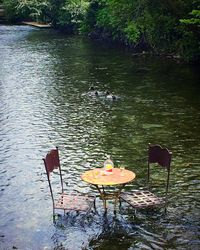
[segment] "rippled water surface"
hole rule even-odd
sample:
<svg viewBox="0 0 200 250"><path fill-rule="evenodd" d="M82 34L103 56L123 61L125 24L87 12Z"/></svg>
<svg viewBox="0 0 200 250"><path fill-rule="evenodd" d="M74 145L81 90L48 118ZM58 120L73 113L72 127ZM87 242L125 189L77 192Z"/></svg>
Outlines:
<svg viewBox="0 0 200 250"><path fill-rule="evenodd" d="M1 146L0 169L0 249L25 249L30 250L65 249L69 250L90 249L108 250L125 249L200 249L199 235L200 229L199 216L200 166L200 88L199 69L192 66L177 64L166 59L152 58L133 58L130 53L117 47L94 42L78 36L65 36L50 30L40 30L24 26L0 26L0 140ZM81 180L80 174L88 169L101 166L107 153L111 155L116 165L123 164L137 175L137 179L126 188L130 190L145 184L146 178L146 149L149 142L167 146L173 153L168 212L164 217L161 211L137 211L137 217L133 216L133 210L124 204L114 217L113 205L110 201L107 216L103 216L102 202L97 200L97 213L91 213L87 218L74 214L59 218L55 225L52 220L52 204L42 159L49 150L57 145L59 149L66 187L70 191L85 193L97 192ZM113 102L100 98L87 96L87 91L92 84L102 91L110 90L121 98ZM155 182L160 185L164 175L159 176L157 167L154 176ZM163 189L158 187L158 191L162 193Z"/></svg>

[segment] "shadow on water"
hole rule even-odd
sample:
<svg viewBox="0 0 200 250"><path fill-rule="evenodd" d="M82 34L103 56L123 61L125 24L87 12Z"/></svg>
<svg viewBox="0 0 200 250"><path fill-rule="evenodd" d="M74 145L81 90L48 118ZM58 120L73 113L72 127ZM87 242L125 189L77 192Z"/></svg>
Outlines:
<svg viewBox="0 0 200 250"><path fill-rule="evenodd" d="M68 214L67 217L59 217L55 223L56 231L53 237L55 245L55 249L164 249L168 246L167 241L162 234L163 228L159 225L169 218L167 215L157 209L153 209L148 211L142 210L135 215L128 207L124 207L122 212L121 209L115 216L111 211L105 214L101 210L101 214L97 213L90 214L86 218L77 214L73 216ZM158 234L151 233L151 227L159 226L161 233L156 233ZM77 240L73 239L73 248L70 235L72 233ZM63 243L63 236L65 240Z"/></svg>
<svg viewBox="0 0 200 250"><path fill-rule="evenodd" d="M39 30L25 26L2 26L0 28L0 138L1 148L0 173L0 249L44 250L57 249L75 250L80 249L98 249L102 250L127 249L200 249L199 233L200 229L199 216L200 203L198 195L200 189L199 158L200 146L200 127L199 70L194 67L159 58L147 57L135 58L121 48L91 41L79 36L66 36L51 30ZM86 170L97 167L101 167L107 153L112 156L115 166L122 164L136 173L136 180L125 187L129 191L146 184L146 150L149 142L167 146L173 153L168 212L164 217L161 211L138 211L135 219L134 212L125 204L117 211L116 218L113 213L113 205L110 201L108 215L103 217L102 201L98 202L97 213L92 213L87 216L71 214L65 217L59 217L55 225L53 222L51 198L42 159L51 148L58 146L62 165L64 181L68 191L75 191L83 193L96 193L95 189L80 180L80 175ZM100 91L109 91L121 98L115 101L88 96L87 92L92 84ZM161 184L164 177L155 167L153 171L153 188L162 196L164 188Z"/></svg>

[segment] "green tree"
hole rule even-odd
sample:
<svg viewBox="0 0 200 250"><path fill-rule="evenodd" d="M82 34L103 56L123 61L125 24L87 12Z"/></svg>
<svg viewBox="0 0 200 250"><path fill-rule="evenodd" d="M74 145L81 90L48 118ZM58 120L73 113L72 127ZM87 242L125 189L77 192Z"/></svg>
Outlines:
<svg viewBox="0 0 200 250"><path fill-rule="evenodd" d="M21 17L17 14L16 5L16 1L14 0L3 0L3 4L6 11L6 16L8 20L8 21L12 22L17 20Z"/></svg>
<svg viewBox="0 0 200 250"><path fill-rule="evenodd" d="M17 5L16 8L18 12L19 13L24 16L30 17L34 20L39 22L46 21L46 17L45 13L47 13L49 8L49 1L47 0L20 0Z"/></svg>
<svg viewBox="0 0 200 250"><path fill-rule="evenodd" d="M47 13L50 6L49 4L49 0L3 0L3 4L6 10L7 16L8 19L12 21L17 21L21 19L30 19L38 21L45 21L46 16L45 13Z"/></svg>
<svg viewBox="0 0 200 250"><path fill-rule="evenodd" d="M79 29L86 15L87 10L89 5L89 2L88 1L80 0L68 0L63 2L57 14L58 14L56 21L56 25L70 30L74 32Z"/></svg>
<svg viewBox="0 0 200 250"><path fill-rule="evenodd" d="M183 56L189 60L194 60L198 61L200 57L200 11L199 9L195 9L190 12L188 17L183 19L180 19L180 24L181 22L183 31L182 33L182 37L178 43L180 51Z"/></svg>

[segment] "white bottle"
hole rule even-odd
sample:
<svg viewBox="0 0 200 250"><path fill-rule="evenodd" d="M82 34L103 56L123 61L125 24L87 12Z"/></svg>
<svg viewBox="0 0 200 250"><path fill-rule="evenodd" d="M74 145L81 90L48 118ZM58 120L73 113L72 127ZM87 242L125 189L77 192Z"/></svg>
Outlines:
<svg viewBox="0 0 200 250"><path fill-rule="evenodd" d="M107 155L107 159L104 163L104 170L107 172L112 172L113 168L114 168L114 164L113 164L112 160L111 160L109 155Z"/></svg>

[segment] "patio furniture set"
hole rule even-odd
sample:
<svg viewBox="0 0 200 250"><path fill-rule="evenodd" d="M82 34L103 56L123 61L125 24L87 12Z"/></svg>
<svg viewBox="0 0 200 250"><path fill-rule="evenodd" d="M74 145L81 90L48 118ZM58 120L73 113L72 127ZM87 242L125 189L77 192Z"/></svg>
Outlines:
<svg viewBox="0 0 200 250"><path fill-rule="evenodd" d="M161 198L149 190L136 190L129 192L123 191L126 185L135 179L136 175L133 171L120 168L113 168L107 171L103 168L90 169L81 174L80 178L85 182L95 187L99 194L99 198L103 201L103 205L105 213L107 212L107 200L113 199L114 203L114 210L115 212L117 203L125 202L135 209L152 207L166 205L169 186L169 182L170 172L172 153L166 148L159 145L153 145L149 144L148 149L147 179L149 183L151 171L151 165L157 165L167 172L165 196ZM90 211L93 206L96 210L96 195L75 193L69 193L64 190L63 180L58 147L49 151L43 160L45 167L50 190L53 207L53 216L56 210L71 211L85 212L86 213ZM56 168L58 171L61 186L60 193L54 193L51 181L51 174ZM109 187L115 187L115 191L111 192L108 192Z"/></svg>

